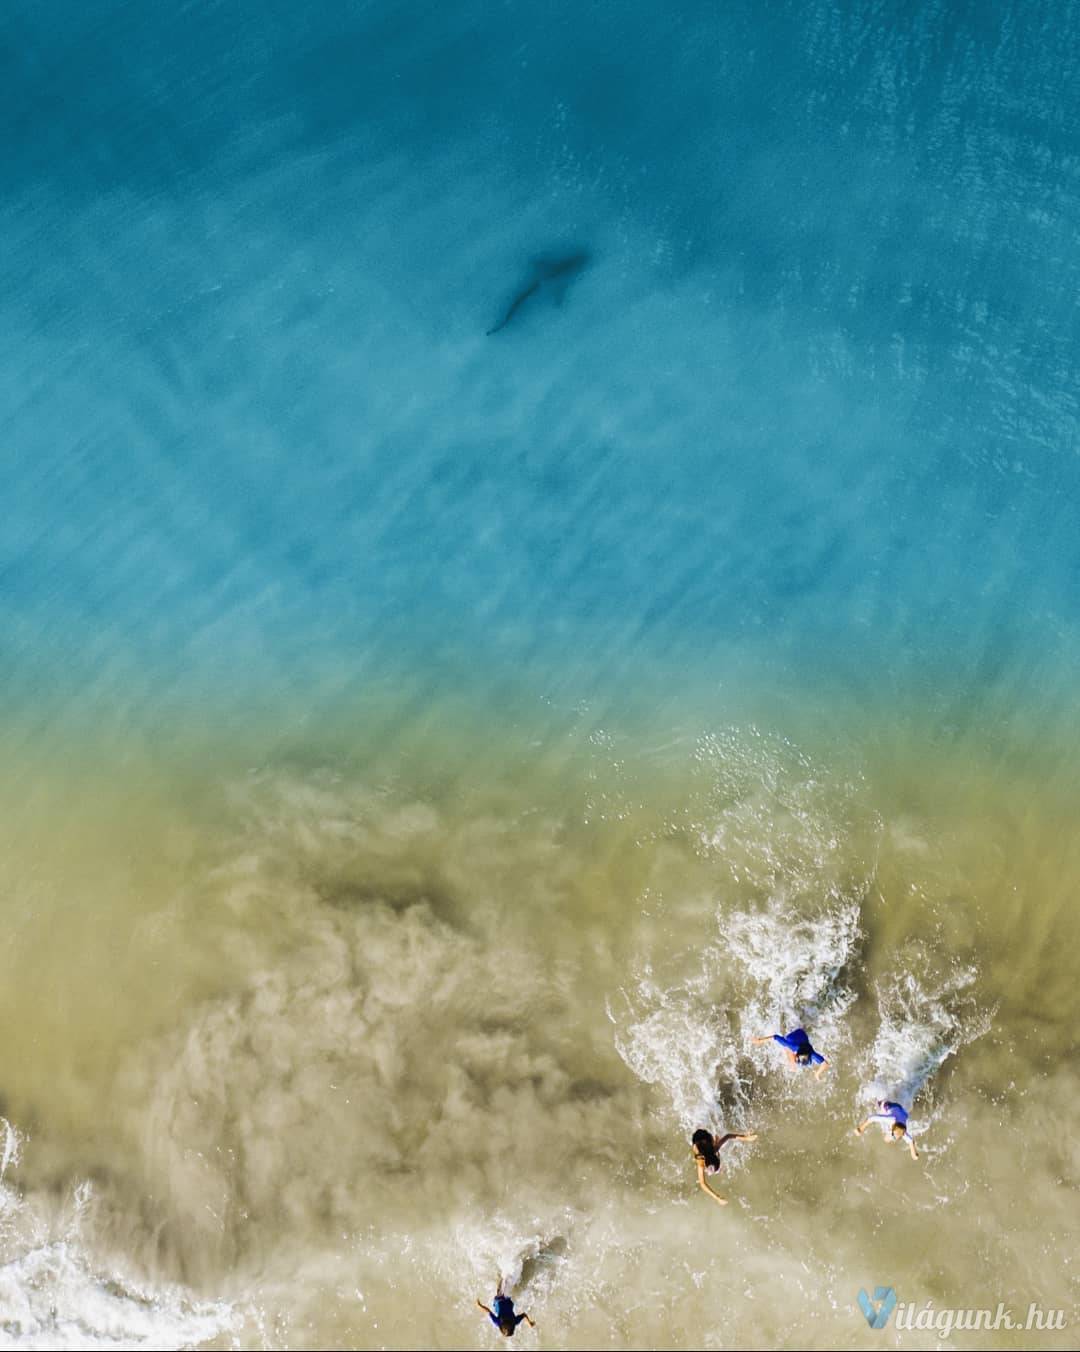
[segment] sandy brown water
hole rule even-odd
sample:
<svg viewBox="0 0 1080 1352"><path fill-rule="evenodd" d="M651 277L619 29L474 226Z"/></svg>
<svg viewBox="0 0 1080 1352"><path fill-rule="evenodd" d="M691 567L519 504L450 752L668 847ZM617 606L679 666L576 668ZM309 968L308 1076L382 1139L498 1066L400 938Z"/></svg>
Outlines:
<svg viewBox="0 0 1080 1352"><path fill-rule="evenodd" d="M1016 1346L1018 1334L869 1330L855 1303L859 1287L890 1286L916 1306L1062 1309L1075 1321L1075 977L1077 845L1069 829L1074 778L1049 749L1038 777L1022 744L983 748L972 734L918 744L901 735L810 746L746 722L655 735L574 709L523 720L449 705L404 720L387 746L389 712L279 736L259 760L247 735L160 746L84 734L74 752L13 763L2 812L4 1112L22 1140L5 1176L4 1256L26 1306L14 1345L44 1345L71 1319L92 1339L134 1340L133 1311L153 1312L160 1336L238 1346L472 1346L487 1336L470 1302L489 1297L497 1269L515 1277L541 1346L845 1346ZM718 1185L732 1200L722 1212L695 1191L686 1141L697 1124L759 1132L757 1143L733 1147ZM910 1091L921 1160L851 1131L874 1095ZM750 1035L805 1021L835 1065L821 1085L792 1074ZM1040 1333L1038 1346L1068 1346L1069 1332ZM87 1314L88 1290L109 1315Z"/></svg>

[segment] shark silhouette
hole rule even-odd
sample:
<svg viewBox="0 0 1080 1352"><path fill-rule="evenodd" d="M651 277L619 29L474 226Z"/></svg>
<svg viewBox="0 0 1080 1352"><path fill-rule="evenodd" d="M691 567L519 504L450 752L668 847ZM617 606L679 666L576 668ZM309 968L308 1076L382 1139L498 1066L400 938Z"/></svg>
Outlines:
<svg viewBox="0 0 1080 1352"><path fill-rule="evenodd" d="M560 304L568 287L590 260L590 254L582 249L567 254L538 256L533 259L531 269L522 287L515 293L501 319L487 332L488 336L499 332L509 324L532 297L545 293L553 304Z"/></svg>

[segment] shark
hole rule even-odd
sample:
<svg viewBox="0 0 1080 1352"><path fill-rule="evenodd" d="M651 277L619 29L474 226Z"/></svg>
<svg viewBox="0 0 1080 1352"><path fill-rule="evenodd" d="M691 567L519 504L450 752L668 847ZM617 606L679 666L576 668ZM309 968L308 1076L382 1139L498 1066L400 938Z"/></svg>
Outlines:
<svg viewBox="0 0 1080 1352"><path fill-rule="evenodd" d="M590 261L590 254L584 250L577 250L563 254L538 256L533 258L530 269L521 286L513 296L499 321L486 332L488 336L498 333L512 322L526 304L535 296L544 295L554 304L560 304L569 286Z"/></svg>

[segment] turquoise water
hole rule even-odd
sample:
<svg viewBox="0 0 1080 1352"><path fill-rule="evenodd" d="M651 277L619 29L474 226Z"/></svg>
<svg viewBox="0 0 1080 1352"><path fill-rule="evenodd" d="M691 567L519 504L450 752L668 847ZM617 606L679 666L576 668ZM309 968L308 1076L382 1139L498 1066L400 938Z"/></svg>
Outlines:
<svg viewBox="0 0 1080 1352"><path fill-rule="evenodd" d="M133 6L22 9L10 17L5 245L5 646L17 677L95 683L104 661L229 688L242 666L256 685L303 683L321 666L449 661L464 681L477 665L591 686L600 670L632 685L632 664L667 659L721 676L750 652L784 684L833 679L867 691L935 678L968 692L1023 669L1035 700L1072 658L1077 619L1076 193L1069 8L774 6L685 7L678 16L603 6L460 10L320 8L304 22L273 6L194 6L171 16ZM593 258L557 308L536 300L500 335L484 337L536 254L579 245Z"/></svg>
<svg viewBox="0 0 1080 1352"><path fill-rule="evenodd" d="M1072 1102L1052 1060L1073 1039L1080 576L1078 389L1080 12L1064 3L486 4L39 4L3 16L0 388L0 743L5 755L3 1008L18 1030L0 1081L22 1172L6 1172L1 1325L16 1346L181 1344L469 1346L471 1283L500 1262L544 1300L550 1345L697 1345L725 1320L710 1346L864 1346L854 1292L890 1276L942 1304L1069 1303L1071 1165L1030 1163L1037 1215L1017 1225L1003 1162L1039 1119ZM680 1132L700 1116L811 1111L765 1091L740 1049L757 1024L815 1009L854 1081L824 1092L837 1137L884 1069L929 1098L931 1122L986 1121L1015 1093L1026 1106L996 1155L947 1153L926 1196L906 1177L904 1239L930 1266L863 1273L856 1256L881 1224L844 1200L842 1253L811 1255L810 1313L764 1311L765 1282L815 1243L797 1162L752 1161L766 1231L728 1255L721 1309L694 1288L683 1313L609 1326L572 1300L558 1263L613 1302L634 1282L662 1309L685 1294L684 1231L733 1220L663 1209L687 1190ZM425 1084L511 1039L559 1133L543 1166L520 1163L526 1216L473 1142L500 1127L498 1094L446 1090L464 1182L422 1214L391 1187L385 1139L419 1129ZM252 1149L242 1100L207 1116L191 1106L276 1074L228 1020L261 990L296 1082L305 1057L330 1066L335 1039L373 1059L360 1126L326 1107L343 1065L299 1095L325 1129L264 1158L257 1184L191 1162ZM495 1032L474 1008L463 936L497 966L499 926L540 973L524 993L492 984ZM971 1188L1009 1196L975 1248L907 1223ZM424 983L445 960L456 986L440 1016L463 1031L418 1071L401 1047L423 1043ZM410 993L350 1033L350 982L378 984L373 951ZM653 1167L608 1187L589 1143L622 1130ZM406 1319L388 1257L414 1240L435 1287ZM547 260L582 255L562 294L542 285L489 335ZM320 1162L339 1151L371 1209L333 1200ZM262 1133L299 1133L287 1098L263 1108ZM507 1065L515 1128L532 1140L525 1089ZM248 1205L307 1179L312 1204ZM579 1153L589 1176L560 1211L559 1190ZM95 1179L102 1213L77 1225ZM1023 1244L1057 1275L1024 1268Z"/></svg>

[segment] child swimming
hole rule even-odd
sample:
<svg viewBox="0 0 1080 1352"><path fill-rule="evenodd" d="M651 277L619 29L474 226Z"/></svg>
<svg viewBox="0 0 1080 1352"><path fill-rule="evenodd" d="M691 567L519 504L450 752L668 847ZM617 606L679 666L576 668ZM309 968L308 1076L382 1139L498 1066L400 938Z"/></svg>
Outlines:
<svg viewBox="0 0 1080 1352"><path fill-rule="evenodd" d="M876 1111L855 1128L855 1133L861 1137L866 1128L873 1122L878 1122L881 1126L887 1142L902 1140L907 1142L912 1159L917 1161L919 1157L913 1139L907 1129L908 1112L902 1105L896 1102L884 1100L876 1100Z"/></svg>
<svg viewBox="0 0 1080 1352"><path fill-rule="evenodd" d="M831 1063L812 1047L808 1034L804 1029L798 1028L787 1034L767 1035L751 1039L754 1044L761 1044L772 1040L784 1047L789 1057L792 1067L806 1067L816 1064L815 1078L819 1080Z"/></svg>
<svg viewBox="0 0 1080 1352"><path fill-rule="evenodd" d="M699 1187L709 1196L720 1205L727 1205L727 1200L710 1188L705 1178L706 1172L714 1173L719 1171L720 1163L718 1152L727 1143L732 1140L751 1141L757 1139L757 1133L728 1133L721 1137L715 1136L703 1127L694 1132L692 1139L692 1153L696 1164Z"/></svg>
<svg viewBox="0 0 1080 1352"><path fill-rule="evenodd" d="M500 1276L493 1304L494 1309L488 1307L478 1298L476 1302L477 1306L486 1313L504 1337L513 1337L518 1325L523 1320L527 1322L531 1328L535 1328L535 1321L525 1312L516 1315L512 1298L505 1294L503 1290L504 1279Z"/></svg>

